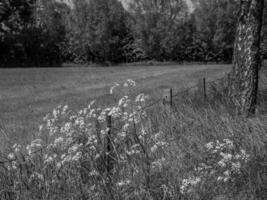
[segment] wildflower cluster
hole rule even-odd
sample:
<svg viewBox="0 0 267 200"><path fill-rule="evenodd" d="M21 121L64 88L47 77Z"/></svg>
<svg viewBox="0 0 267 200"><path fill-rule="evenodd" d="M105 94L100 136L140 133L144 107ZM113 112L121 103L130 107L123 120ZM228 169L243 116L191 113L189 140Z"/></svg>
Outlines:
<svg viewBox="0 0 267 200"><path fill-rule="evenodd" d="M147 172L149 167L152 170L160 170L164 164L165 160L163 150L167 144L164 140L163 133L160 131L152 132L150 123L147 112L141 108L145 105L148 98L145 94L140 94L133 98L128 97L131 95L124 94L117 103L110 107L102 108L96 107L94 101L84 108L77 112L70 110L68 106L59 106L44 117L43 123L39 128L38 137L25 147L18 145L14 145L12 152L8 155L7 170L14 178L13 183L19 183L19 187L15 184L12 186L15 191L31 187L35 188L36 192L31 194L36 198L41 194L46 195L51 195L59 190L64 193L81 191L82 195L86 190L86 196L94 199L101 198L101 195L109 195L107 191L113 190L120 191L122 187L130 188L137 184L145 184L146 176L150 176ZM129 79L125 83L121 84L116 83L110 90L110 94L115 94L120 89L130 89L136 86L135 82ZM107 116L111 116L112 120L112 127L107 126ZM109 153L107 150L107 144L108 140L111 144L111 149ZM107 160L108 156L111 160L107 167ZM41 189L44 193L39 193ZM111 131L111 135L107 134Z"/></svg>
<svg viewBox="0 0 267 200"><path fill-rule="evenodd" d="M183 194L189 193L196 187L201 183L210 182L214 182L210 180L215 180L214 184L227 183L225 182L233 181L238 178L238 177L242 172L242 167L248 162L250 157L244 149L239 149L235 146L233 141L229 139L225 139L221 141L210 142L205 145L206 152L206 156L200 164L195 168L193 172L194 176L190 176L189 178L183 179L180 189L180 192Z"/></svg>

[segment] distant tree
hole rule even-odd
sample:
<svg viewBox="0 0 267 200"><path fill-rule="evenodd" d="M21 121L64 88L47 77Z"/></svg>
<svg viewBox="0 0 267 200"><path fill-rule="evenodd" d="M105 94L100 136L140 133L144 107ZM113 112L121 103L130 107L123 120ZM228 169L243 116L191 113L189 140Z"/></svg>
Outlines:
<svg viewBox="0 0 267 200"><path fill-rule="evenodd" d="M34 13L34 22L32 26L27 29L23 32L23 39L25 48L25 52L29 59L35 61L35 65L39 65L47 64L52 65L57 63L61 63L64 59L62 56L64 43L66 38L66 31L65 18L68 14L70 12L70 8L65 4L63 4L54 0L39 0Z"/></svg>
<svg viewBox="0 0 267 200"><path fill-rule="evenodd" d="M197 46L199 50L199 59L206 61L232 61L233 48L235 32L236 21L236 12L238 5L237 1L221 0L195 0L195 9L192 14L195 19L196 33L195 38Z"/></svg>
<svg viewBox="0 0 267 200"><path fill-rule="evenodd" d="M182 29L183 25L187 19L188 15L188 8L183 0L164 0L166 1L158 0L137 0L132 2L130 6L130 11L135 20L133 28L135 39L139 41L140 48L142 48L145 53L147 58L150 59L161 60L159 61L177 59L179 56L176 51L181 41L184 36Z"/></svg>
<svg viewBox="0 0 267 200"><path fill-rule="evenodd" d="M74 8L72 11L72 15L70 19L70 28L69 39L71 48L74 53L74 57L78 55L78 60L102 63L108 62L114 63L126 61L125 47L132 38L129 26L129 15L118 0L90 0L88 1L78 0L74 2Z"/></svg>
<svg viewBox="0 0 267 200"><path fill-rule="evenodd" d="M257 100L258 82L258 71L261 64L260 61L260 43L264 0L240 0L240 10L238 16L238 22L234 49L233 72L234 83L233 86L233 96L236 101L235 102L238 109L241 113L247 116L255 113L256 104Z"/></svg>
<svg viewBox="0 0 267 200"><path fill-rule="evenodd" d="M90 10L88 2L83 0L77 0L73 2L73 7L67 19L66 27L67 29L67 48L65 51L65 55L69 58L68 62L87 62L87 49L90 32L89 33L90 19L89 21Z"/></svg>
<svg viewBox="0 0 267 200"><path fill-rule="evenodd" d="M22 1L12 0L3 0L0 4L0 59L3 66L37 66L45 64L48 66L53 63L59 63L61 60L61 44L63 43L65 36L65 26L62 19L63 18L63 11L66 11L67 6L54 0L26 0Z"/></svg>
<svg viewBox="0 0 267 200"><path fill-rule="evenodd" d="M21 33L32 21L33 17L33 13L35 2L35 0L26 0L22 1L10 0L4 0L0 2L0 55L1 65L5 65L12 60L16 58L20 59L17 61L23 60L24 53L23 46L19 37Z"/></svg>

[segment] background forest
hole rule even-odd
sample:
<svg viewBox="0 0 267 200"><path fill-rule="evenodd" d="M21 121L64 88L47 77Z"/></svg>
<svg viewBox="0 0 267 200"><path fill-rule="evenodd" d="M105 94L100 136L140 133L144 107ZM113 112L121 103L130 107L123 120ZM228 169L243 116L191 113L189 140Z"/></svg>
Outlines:
<svg viewBox="0 0 267 200"><path fill-rule="evenodd" d="M1 0L0 5L0 67L35 66L57 66L63 63L77 63L88 64L92 63L111 64L145 61L147 60L185 62L224 62L228 63L232 62L233 47L238 8L238 1L230 0L192 0L193 8L189 8L184 0L142 0L130 1L126 9L119 0L76 0L68 4L57 0L26 0L22 1L12 0ZM267 17L264 17L262 56L267 57ZM267 8L264 13L267 15Z"/></svg>

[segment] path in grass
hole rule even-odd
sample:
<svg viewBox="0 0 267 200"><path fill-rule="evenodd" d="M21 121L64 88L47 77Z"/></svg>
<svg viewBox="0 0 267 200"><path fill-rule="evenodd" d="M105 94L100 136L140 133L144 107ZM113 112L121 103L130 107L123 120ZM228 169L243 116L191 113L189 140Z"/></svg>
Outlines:
<svg viewBox="0 0 267 200"><path fill-rule="evenodd" d="M176 91L190 86L197 83L200 78L204 76L209 80L217 79L230 70L230 65L181 65L179 66L149 66L143 67L139 66L127 67L114 67L62 68L40 68L18 69L0 69L0 119L1 127L8 132L12 136L12 140L17 141L24 142L30 139L35 133L44 115L58 105L62 105L67 104L76 109L81 108L89 103L91 100L96 99L102 104L108 103L110 98L106 98L110 87L115 82L122 82L129 78L136 80L138 85L135 92L144 92L149 93L155 97L160 95L160 88L165 87L171 87Z"/></svg>

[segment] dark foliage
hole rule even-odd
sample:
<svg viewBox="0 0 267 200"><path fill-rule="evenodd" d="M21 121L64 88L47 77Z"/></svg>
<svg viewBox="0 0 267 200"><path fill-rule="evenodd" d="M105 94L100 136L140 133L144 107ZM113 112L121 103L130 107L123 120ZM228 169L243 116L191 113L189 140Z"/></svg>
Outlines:
<svg viewBox="0 0 267 200"><path fill-rule="evenodd" d="M68 8L63 4L54 2L53 0L45 1L44 2L40 1L32 0L19 1L13 0L5 0L0 6L0 16L1 20L0 33L0 66L6 67L37 66L54 66L60 64L62 60L61 51L60 47L65 38L65 27L62 21L63 16L61 11Z"/></svg>
<svg viewBox="0 0 267 200"><path fill-rule="evenodd" d="M70 25L69 29L70 33L68 36L70 52L72 52L73 61L78 62L110 63L127 62L125 48L132 40L129 24L129 14L124 9L120 2L116 0L92 0L87 2L79 0L74 2L74 7L71 14Z"/></svg>
<svg viewBox="0 0 267 200"><path fill-rule="evenodd" d="M10 0L3 0L0 4L0 66L55 66L63 62L78 63L100 63L105 65L128 62L137 62L146 60L186 62L231 62L232 58L238 7L238 1L218 0L192 0L195 10L190 10L183 0L169 0L164 1L158 0L133 0L126 10L118 0L75 0L71 6L54 0L26 0L22 1ZM262 56L267 57L267 21L265 16L263 29Z"/></svg>

